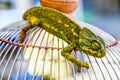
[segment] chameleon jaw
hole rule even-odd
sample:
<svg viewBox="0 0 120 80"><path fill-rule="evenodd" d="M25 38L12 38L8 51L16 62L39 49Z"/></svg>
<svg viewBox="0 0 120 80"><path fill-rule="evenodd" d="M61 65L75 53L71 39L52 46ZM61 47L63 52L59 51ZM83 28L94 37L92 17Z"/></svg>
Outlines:
<svg viewBox="0 0 120 80"><path fill-rule="evenodd" d="M105 56L106 54L103 48L102 48L98 51L94 51L90 49L84 49L82 50L85 54L90 55L97 58L101 58Z"/></svg>

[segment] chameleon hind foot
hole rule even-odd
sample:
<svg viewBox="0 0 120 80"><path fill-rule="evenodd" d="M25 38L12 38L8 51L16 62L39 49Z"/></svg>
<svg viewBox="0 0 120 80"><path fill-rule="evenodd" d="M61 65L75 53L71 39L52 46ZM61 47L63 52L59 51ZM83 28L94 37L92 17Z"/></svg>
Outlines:
<svg viewBox="0 0 120 80"><path fill-rule="evenodd" d="M81 67L83 67L87 69L89 69L89 64L85 62L80 62L82 63L76 64L77 73L78 71L80 74L81 70Z"/></svg>

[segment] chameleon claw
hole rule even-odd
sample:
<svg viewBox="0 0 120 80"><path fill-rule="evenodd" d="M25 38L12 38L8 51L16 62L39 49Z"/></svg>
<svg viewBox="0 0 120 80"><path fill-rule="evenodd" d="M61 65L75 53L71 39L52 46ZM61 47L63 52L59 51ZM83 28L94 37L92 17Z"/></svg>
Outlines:
<svg viewBox="0 0 120 80"><path fill-rule="evenodd" d="M81 65L81 67L86 67L84 68L89 69L89 64L85 62L82 62Z"/></svg>
<svg viewBox="0 0 120 80"><path fill-rule="evenodd" d="M81 73L81 66L76 66L76 69L78 73Z"/></svg>
<svg viewBox="0 0 120 80"><path fill-rule="evenodd" d="M81 62L81 66L80 65L76 65L77 72L81 73L79 72L81 72L81 67L85 67L83 68L89 69L89 64L85 62Z"/></svg>

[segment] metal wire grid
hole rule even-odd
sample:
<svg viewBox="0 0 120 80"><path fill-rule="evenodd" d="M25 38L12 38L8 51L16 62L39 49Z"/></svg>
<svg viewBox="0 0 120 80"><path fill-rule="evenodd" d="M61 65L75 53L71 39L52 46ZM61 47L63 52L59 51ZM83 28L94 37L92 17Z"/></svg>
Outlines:
<svg viewBox="0 0 120 80"><path fill-rule="evenodd" d="M87 69L82 68L82 73L78 74L79 73L76 73L75 65L65 59L66 58L61 57L61 49L59 49L59 48L63 48L68 45L66 43L60 39L46 32L40 28L34 28L28 31L30 32L26 33L29 34L26 38L24 43L40 46L51 47L51 49L41 49L29 47L22 47L14 45L9 44L4 42L0 42L0 80L119 80L120 78L119 74L120 72L120 49L120 44L117 45L117 46L109 48L106 49L106 55L104 58L98 59L87 55L81 52L74 52L73 50L72 55L74 56L82 61L85 61L89 63L90 65L90 69L87 70ZM21 28L21 27L25 26L27 22L23 21L19 21L21 22L14 23L0 30L0 38L3 38L12 41L17 42L19 37L19 35L18 35ZM108 44L112 42L114 42L114 38L112 36L105 32L93 26L86 23L81 22L77 22L80 23L81 27L86 26L92 30L98 35L102 36ZM57 47L58 49L52 49L53 47Z"/></svg>

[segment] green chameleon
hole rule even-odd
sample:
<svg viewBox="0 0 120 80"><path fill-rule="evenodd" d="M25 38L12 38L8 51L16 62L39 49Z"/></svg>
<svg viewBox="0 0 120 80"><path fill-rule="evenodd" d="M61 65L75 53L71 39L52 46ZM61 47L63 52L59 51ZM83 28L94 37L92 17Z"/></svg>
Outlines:
<svg viewBox="0 0 120 80"><path fill-rule="evenodd" d="M63 14L63 13L51 8L46 7L42 6L38 6L40 7L35 7L31 8L25 12L23 16L24 20L28 20L29 22L25 27L21 29L20 33L20 37L19 42L21 43L23 42L27 31L33 27L37 27L36 26L40 27L45 30L51 34L52 34L63 40L68 43L68 46L64 48L61 52L61 55L71 62L76 64L76 68L78 72L81 72L81 67L84 67L88 69L89 67L88 63L84 62L82 62L71 55L71 51L74 50L83 52L87 54L95 57L100 58L105 56L105 43L103 39L101 37L97 36L87 28L80 28L80 26Z"/></svg>

